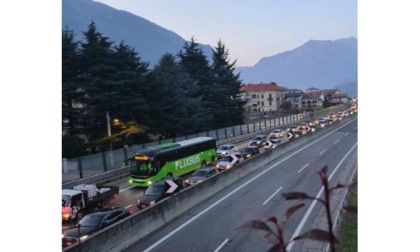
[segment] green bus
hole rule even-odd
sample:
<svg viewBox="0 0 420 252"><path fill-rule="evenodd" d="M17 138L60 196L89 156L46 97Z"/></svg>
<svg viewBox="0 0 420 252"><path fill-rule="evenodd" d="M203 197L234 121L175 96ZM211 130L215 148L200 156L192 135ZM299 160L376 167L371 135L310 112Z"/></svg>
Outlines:
<svg viewBox="0 0 420 252"><path fill-rule="evenodd" d="M209 137L199 137L191 139L173 143L168 143L146 148L138 151L134 154L132 160L135 164L130 173L130 185L137 186L146 187L157 181L167 177L177 177L195 170L201 167L208 165L216 159L216 139Z"/></svg>

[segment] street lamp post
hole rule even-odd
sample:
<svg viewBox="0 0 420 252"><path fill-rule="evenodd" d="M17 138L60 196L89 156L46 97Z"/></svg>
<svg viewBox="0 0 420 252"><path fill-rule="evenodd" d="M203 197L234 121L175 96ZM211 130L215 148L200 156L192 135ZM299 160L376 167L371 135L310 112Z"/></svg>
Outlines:
<svg viewBox="0 0 420 252"><path fill-rule="evenodd" d="M111 137L111 128L110 121L111 123L110 117L108 111L106 111L107 128L107 131L108 137ZM110 138L110 148L111 154L110 152L111 157L110 155L111 166L113 166L114 160L113 160L112 143Z"/></svg>

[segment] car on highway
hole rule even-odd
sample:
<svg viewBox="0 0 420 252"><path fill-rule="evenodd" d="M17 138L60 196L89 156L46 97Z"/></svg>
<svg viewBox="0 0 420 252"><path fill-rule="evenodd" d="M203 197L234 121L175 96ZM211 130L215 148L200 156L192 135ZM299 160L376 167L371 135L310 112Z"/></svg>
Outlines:
<svg viewBox="0 0 420 252"><path fill-rule="evenodd" d="M126 208L122 207L115 207L113 208L104 208L100 209L95 212L85 215L78 223L78 224L64 231L62 235L62 247L67 247L78 243L85 240L96 232L117 222L131 215L132 211Z"/></svg>
<svg viewBox="0 0 420 252"><path fill-rule="evenodd" d="M327 124L326 125L326 120L322 119L320 119L319 122L319 126L320 128L324 128Z"/></svg>
<svg viewBox="0 0 420 252"><path fill-rule="evenodd" d="M276 129L272 131L271 132L269 135L269 137L270 139L275 138L279 139L279 138L283 137L284 133L281 129Z"/></svg>
<svg viewBox="0 0 420 252"><path fill-rule="evenodd" d="M257 146L249 146L242 148L238 151L245 160L254 156L260 153L260 148Z"/></svg>
<svg viewBox="0 0 420 252"><path fill-rule="evenodd" d="M217 170L215 167L211 166L209 167L207 167L201 168L195 171L191 176L191 177L186 180L185 183L190 186L197 184L214 175L217 174Z"/></svg>
<svg viewBox="0 0 420 252"><path fill-rule="evenodd" d="M163 179L158 181L157 181L148 187L143 196L138 199L137 205L138 209L142 209L146 208L155 204L161 200L171 195L180 191L184 188L182 178L178 177L167 177ZM172 188L171 184L175 184L176 188L173 192L167 192Z"/></svg>
<svg viewBox="0 0 420 252"><path fill-rule="evenodd" d="M221 171L230 169L235 166L234 165L244 161L244 159L241 154L242 153L236 152L235 153L228 155L223 156L221 160L217 163L216 167L217 171ZM234 162L234 157L236 157L236 162Z"/></svg>
<svg viewBox="0 0 420 252"><path fill-rule="evenodd" d="M254 146L263 147L265 145L267 138L267 136L265 135L256 135L250 142L250 146Z"/></svg>
<svg viewBox="0 0 420 252"><path fill-rule="evenodd" d="M230 154L231 154L237 151L237 146L233 144L223 144L225 145L221 145L216 151L216 155L218 159L220 159L224 156Z"/></svg>
<svg viewBox="0 0 420 252"><path fill-rule="evenodd" d="M265 146L264 145L265 150L272 149L276 148L277 147L282 143L280 139L270 139L269 141L271 142L271 146L268 142L267 140L267 142Z"/></svg>

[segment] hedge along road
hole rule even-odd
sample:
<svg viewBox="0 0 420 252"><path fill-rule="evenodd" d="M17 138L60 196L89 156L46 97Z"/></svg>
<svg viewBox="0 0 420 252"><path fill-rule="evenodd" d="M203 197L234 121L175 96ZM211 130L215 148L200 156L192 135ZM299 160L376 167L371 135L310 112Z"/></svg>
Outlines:
<svg viewBox="0 0 420 252"><path fill-rule="evenodd" d="M321 186L320 179L317 173L323 166L327 165L331 183L333 184L342 167L353 167L346 165L348 154L357 150L357 120L353 119L349 122L313 141L298 150L294 150L266 165L267 168L260 169L231 185L227 185L225 189L187 212L177 219L152 235L140 240L125 251L219 251L265 251L272 245L261 241L262 232L251 230L237 230L238 227L248 221L257 219L261 220L275 215L281 222L285 213L289 207L300 202L290 201L284 201L281 197L281 192L300 191L314 196L320 193ZM307 222L311 221L312 212L318 212L320 205L309 206L307 203L305 209L298 211L287 223L284 235L286 241L307 228ZM302 245L298 242L293 245L293 251L299 251Z"/></svg>

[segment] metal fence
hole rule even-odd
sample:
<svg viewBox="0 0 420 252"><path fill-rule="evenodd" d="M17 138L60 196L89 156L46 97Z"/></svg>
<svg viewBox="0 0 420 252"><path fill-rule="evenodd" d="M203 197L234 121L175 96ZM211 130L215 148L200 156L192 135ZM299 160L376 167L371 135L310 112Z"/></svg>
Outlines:
<svg viewBox="0 0 420 252"><path fill-rule="evenodd" d="M127 166L124 160L131 158L134 153L141 149L142 149L164 143L180 141L202 136L207 136L215 138L219 144L225 143L229 140L242 136L246 136L255 133L269 130L274 128L281 127L295 123L307 118L309 114L305 113L299 114L260 120L252 123L240 125L209 131L168 139L151 142L139 145L127 146L123 148L71 159L63 159L62 164L62 183L64 183L104 173L109 173L114 170Z"/></svg>

